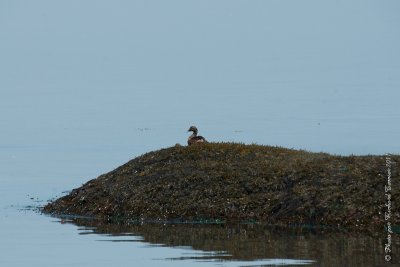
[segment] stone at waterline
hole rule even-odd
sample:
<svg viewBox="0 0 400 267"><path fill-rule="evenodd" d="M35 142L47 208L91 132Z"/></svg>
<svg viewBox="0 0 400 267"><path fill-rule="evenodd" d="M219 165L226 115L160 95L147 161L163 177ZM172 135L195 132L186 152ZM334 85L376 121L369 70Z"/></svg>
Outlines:
<svg viewBox="0 0 400 267"><path fill-rule="evenodd" d="M73 190L70 194L54 201L45 206L43 211L47 213L107 217L114 217L124 220L138 219L163 220L188 220L207 219L245 221L250 220L282 225L293 224L303 224L326 225L363 229L374 227L383 227L385 207L383 202L386 170L384 156L335 156L324 153L315 153L278 147L229 143L210 143L192 146L176 146L147 153L130 161L114 170L88 182L81 187ZM398 181L398 172L397 168L400 156L392 155L392 182ZM400 186L392 185L392 199L398 199ZM394 211L391 224L400 225L400 215Z"/></svg>

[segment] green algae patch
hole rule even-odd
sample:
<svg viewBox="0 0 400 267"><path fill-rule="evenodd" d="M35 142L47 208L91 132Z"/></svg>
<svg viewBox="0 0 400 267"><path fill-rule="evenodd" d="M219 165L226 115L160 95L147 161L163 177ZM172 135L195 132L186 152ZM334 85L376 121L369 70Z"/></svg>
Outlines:
<svg viewBox="0 0 400 267"><path fill-rule="evenodd" d="M384 156L336 156L323 153L315 153L278 147L229 143L209 143L187 147L176 146L144 154L130 161L114 170L88 182L67 195L49 203L43 208L43 212L53 214L66 214L123 220L161 220L165 221L178 220L185 221L206 220L223 222L236 221L250 221L281 225L325 225L348 228L365 229L373 227L384 229L386 207L385 185L387 185L387 169ZM400 198L398 165L400 156L391 155L391 198L394 203ZM390 221L392 225L400 225L400 211L392 208Z"/></svg>

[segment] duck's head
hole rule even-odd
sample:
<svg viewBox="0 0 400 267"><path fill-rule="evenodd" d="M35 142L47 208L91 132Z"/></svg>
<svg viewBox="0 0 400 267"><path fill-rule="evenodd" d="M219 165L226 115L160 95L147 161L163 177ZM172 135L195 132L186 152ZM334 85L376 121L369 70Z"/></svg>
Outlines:
<svg viewBox="0 0 400 267"><path fill-rule="evenodd" d="M198 132L198 130L195 126L191 126L188 130L189 133L190 131L196 133Z"/></svg>

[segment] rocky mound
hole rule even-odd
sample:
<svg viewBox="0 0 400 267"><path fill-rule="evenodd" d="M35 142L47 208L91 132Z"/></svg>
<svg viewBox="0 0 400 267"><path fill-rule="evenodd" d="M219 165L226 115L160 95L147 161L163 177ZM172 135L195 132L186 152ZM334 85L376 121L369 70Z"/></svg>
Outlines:
<svg viewBox="0 0 400 267"><path fill-rule="evenodd" d="M81 187L47 205L42 209L46 213L90 216L128 220L201 220L208 219L228 221L257 221L274 224L307 224L365 228L376 226L383 228L385 221L384 214L387 210L385 192L387 181L387 169L384 156L335 156L323 153L314 153L277 147L228 143L210 143L187 147L177 146L148 153L134 159L112 171L88 182ZM399 199L398 170L399 156L391 156L391 175L392 179L391 200ZM391 224L400 225L400 213L392 209Z"/></svg>

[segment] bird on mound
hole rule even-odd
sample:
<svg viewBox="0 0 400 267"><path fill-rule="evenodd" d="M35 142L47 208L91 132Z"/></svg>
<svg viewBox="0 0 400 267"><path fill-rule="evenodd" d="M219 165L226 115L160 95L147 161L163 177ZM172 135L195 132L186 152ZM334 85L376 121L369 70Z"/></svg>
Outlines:
<svg viewBox="0 0 400 267"><path fill-rule="evenodd" d="M205 138L201 136L197 136L198 130L195 126L191 126L188 131L189 132L193 132L193 134L189 136L188 140L188 144L189 146L197 143L207 143L206 139Z"/></svg>

